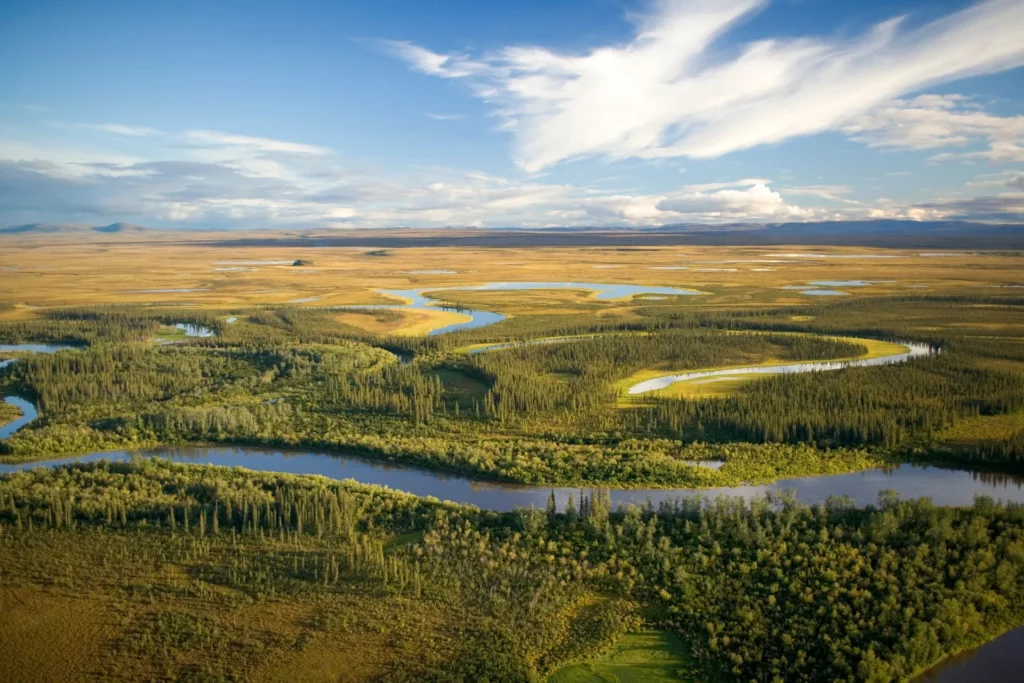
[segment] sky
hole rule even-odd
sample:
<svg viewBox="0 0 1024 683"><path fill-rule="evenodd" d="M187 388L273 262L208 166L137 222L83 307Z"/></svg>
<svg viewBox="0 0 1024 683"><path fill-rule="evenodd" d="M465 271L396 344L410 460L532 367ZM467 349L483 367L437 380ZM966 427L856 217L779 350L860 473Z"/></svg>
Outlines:
<svg viewBox="0 0 1024 683"><path fill-rule="evenodd" d="M763 223L890 218L1024 223L1024 0L859 0L587 0L306 2L3 0L0 17L0 227L35 222L128 223L190 229L272 229L416 227L651 226L686 223Z"/></svg>

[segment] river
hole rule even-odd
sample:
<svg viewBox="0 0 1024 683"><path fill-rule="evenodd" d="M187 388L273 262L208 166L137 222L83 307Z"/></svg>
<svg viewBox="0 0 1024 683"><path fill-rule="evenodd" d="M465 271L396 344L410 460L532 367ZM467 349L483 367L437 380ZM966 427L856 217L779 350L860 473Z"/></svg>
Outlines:
<svg viewBox="0 0 1024 683"><path fill-rule="evenodd" d="M901 363L916 357L928 356L935 352L930 345L910 342L896 342L904 347L904 351L877 357L838 361L812 361L788 364L735 367L712 370L701 370L658 377L637 383L627 390L628 395L636 395L663 389L675 383L701 378L707 378L734 375L763 374L791 374L826 371L857 367L880 366ZM844 341L858 342L856 338L843 338Z"/></svg>
<svg viewBox="0 0 1024 683"><path fill-rule="evenodd" d="M211 446L104 452L24 464L0 464L0 473L71 463L103 460L125 461L135 457L155 457L179 462L243 467L257 471L320 475L339 480L348 479L498 511L509 511L517 507L544 507L552 490L561 507L571 494L578 497L580 488L539 486L485 482L463 475L451 474L324 451L285 450L268 448ZM770 492L793 491L797 500L807 504L823 503L831 496L848 496L860 505L876 503L880 490L896 490L905 499L929 497L938 505L969 506L977 495L986 495L998 500L1024 503L1024 477L905 464L886 469L877 469L847 474L785 479L769 485L726 487L711 489L609 489L613 504L642 504L649 500L654 504L689 496L756 498Z"/></svg>
<svg viewBox="0 0 1024 683"><path fill-rule="evenodd" d="M6 403L17 406L22 411L22 416L12 421L0 426L0 439L8 438L21 428L35 420L38 416L37 408L30 402L18 396L8 396L3 399ZM0 344L0 353L46 353L51 354L63 350L73 350L80 347L67 345L36 343L27 343L25 344ZM0 360L0 370L13 363L18 359Z"/></svg>
<svg viewBox="0 0 1024 683"><path fill-rule="evenodd" d="M431 330L428 336L483 327L500 322L507 317L503 314L490 311L447 307L429 294L450 291L512 291L562 289L588 290L594 292L594 298L600 300L615 300L642 294L657 294L681 296L691 296L703 294L699 291L673 287L581 282L490 282L482 285L454 286L400 290L380 289L380 293L405 300L407 303L400 305L370 305L346 306L342 308L403 308L425 310L443 310L456 312L469 316L470 320Z"/></svg>

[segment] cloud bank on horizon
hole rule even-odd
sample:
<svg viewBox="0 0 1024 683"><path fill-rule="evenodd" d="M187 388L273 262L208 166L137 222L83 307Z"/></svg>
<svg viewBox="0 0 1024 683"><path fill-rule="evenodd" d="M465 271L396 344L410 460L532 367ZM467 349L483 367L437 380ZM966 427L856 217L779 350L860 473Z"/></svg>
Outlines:
<svg viewBox="0 0 1024 683"><path fill-rule="evenodd" d="M0 223L66 220L122 220L197 227L654 225L674 223L899 218L1024 222L1024 122L1022 92L1024 1L987 0L915 24L913 12L879 21L851 35L765 35L731 40L732 34L756 27L767 0L661 0L628 17L630 31L624 39L583 49L516 44L475 51L435 49L411 40L381 40L381 69L407 68L403 76L420 87L433 76L445 102L409 114L446 140L468 148L476 143L468 133L504 144L506 159L492 167L448 164L444 154L425 164L405 162L397 149L357 163L343 150L352 143L341 130L335 138L294 141L196 127L173 131L153 124L74 121L76 111L47 111L47 117L3 116L19 106L0 108ZM379 129L350 131L349 135L388 136L387 123ZM985 83L1001 74L1003 86ZM363 40L357 49L375 53ZM475 103L481 115L465 113Z"/></svg>

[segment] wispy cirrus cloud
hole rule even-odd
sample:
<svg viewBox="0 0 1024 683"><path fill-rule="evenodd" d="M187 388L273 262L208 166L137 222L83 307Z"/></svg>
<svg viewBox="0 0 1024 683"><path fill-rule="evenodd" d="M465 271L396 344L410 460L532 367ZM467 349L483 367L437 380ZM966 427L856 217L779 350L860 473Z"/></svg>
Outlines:
<svg viewBox="0 0 1024 683"><path fill-rule="evenodd" d="M279 152L314 155L325 155L331 152L330 148L300 143L290 142L266 138L232 134L209 130L191 130L185 132L184 137L186 141L199 145L204 145L212 147L249 149L260 152Z"/></svg>
<svg viewBox="0 0 1024 683"><path fill-rule="evenodd" d="M82 128L90 129L123 136L134 137L148 137L162 135L162 131L152 128L112 123L97 124L91 123L77 123L72 125Z"/></svg>
<svg viewBox="0 0 1024 683"><path fill-rule="evenodd" d="M986 149L971 152L945 153L933 156L932 160L963 158L983 158L993 162L1024 162L1024 116L997 116L987 113L972 103L970 99L957 95L923 95L909 100L894 100L854 117L842 130L854 139L872 147L892 149L931 150L950 147L961 147L974 143L984 144Z"/></svg>
<svg viewBox="0 0 1024 683"><path fill-rule="evenodd" d="M915 28L906 28L902 16L883 22L857 38L781 38L752 42L730 51L716 50L716 42L740 21L766 4L766 0L662 0L637 20L636 34L625 44L600 46L584 53L566 53L538 46L510 46L487 54L439 53L409 42L387 42L387 49L419 72L443 78L466 80L515 136L515 154L526 171L537 171L566 160L595 155L611 158L716 157L730 152L848 126L854 117L918 89L972 75L995 72L1024 64L1024 42L1019 39L1024 20L1024 4L1016 0L989 0Z"/></svg>

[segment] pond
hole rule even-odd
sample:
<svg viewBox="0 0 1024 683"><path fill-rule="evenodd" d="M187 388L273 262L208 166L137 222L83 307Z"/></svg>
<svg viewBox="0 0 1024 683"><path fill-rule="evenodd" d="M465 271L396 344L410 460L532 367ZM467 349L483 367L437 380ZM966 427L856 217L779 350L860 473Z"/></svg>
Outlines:
<svg viewBox="0 0 1024 683"><path fill-rule="evenodd" d="M880 366L904 362L912 358L930 355L934 352L930 345L908 342L896 342L906 348L903 352L871 358L840 361L815 361L787 364L738 367L715 370L702 370L653 378L633 385L626 391L630 396L663 389L675 383L700 378L755 374L789 374L835 370L856 367ZM851 338L847 340L856 343L856 339Z"/></svg>
<svg viewBox="0 0 1024 683"><path fill-rule="evenodd" d="M563 507L570 494L578 497L580 488L520 485L480 481L463 475L449 474L329 452L286 450L251 447L187 447L97 453L34 463L0 464L0 474L39 467L100 460L125 461L137 456L161 458L178 462L243 467L257 471L320 475L335 479L351 479L363 483L380 485L422 496L427 496L499 511L509 511L517 507L545 507L550 493L554 491L558 505ZM771 485L729 487L710 489L609 489L613 504L642 504L649 500L655 504L693 495L739 497L749 500L773 492L792 490L798 500L806 504L824 503L830 496L848 496L860 505L874 504L881 490L896 490L905 499L929 497L938 505L969 506L977 495L987 495L996 500L1024 502L1024 477L905 464L885 469L869 470L855 473L781 480Z"/></svg>
<svg viewBox="0 0 1024 683"><path fill-rule="evenodd" d="M186 337L192 337L203 338L215 336L214 330L200 325L188 323L176 323L173 325L176 329L184 331Z"/></svg>

